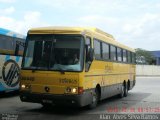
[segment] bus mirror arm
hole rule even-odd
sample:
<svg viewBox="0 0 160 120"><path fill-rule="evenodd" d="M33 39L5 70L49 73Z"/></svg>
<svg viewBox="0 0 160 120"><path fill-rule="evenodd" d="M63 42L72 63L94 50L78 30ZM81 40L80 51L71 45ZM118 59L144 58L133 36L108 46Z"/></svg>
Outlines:
<svg viewBox="0 0 160 120"><path fill-rule="evenodd" d="M88 59L87 60L91 62L93 61L94 55L94 49L93 48L89 48L87 57Z"/></svg>
<svg viewBox="0 0 160 120"><path fill-rule="evenodd" d="M15 56L18 56L19 52L18 54L19 50L20 45L21 46L25 47L25 43L24 43L20 41L16 41L15 54L14 52Z"/></svg>

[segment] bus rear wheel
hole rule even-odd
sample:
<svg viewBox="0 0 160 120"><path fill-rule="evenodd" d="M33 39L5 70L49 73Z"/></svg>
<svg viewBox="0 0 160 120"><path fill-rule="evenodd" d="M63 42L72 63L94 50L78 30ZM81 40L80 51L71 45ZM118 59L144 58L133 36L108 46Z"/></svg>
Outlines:
<svg viewBox="0 0 160 120"><path fill-rule="evenodd" d="M128 87L126 83L125 85L124 88L125 86L124 91L125 89L124 93L124 97L127 97L128 93Z"/></svg>
<svg viewBox="0 0 160 120"><path fill-rule="evenodd" d="M93 93L92 99L92 103L90 105L89 103L89 108L92 109L96 107L98 103L99 97L99 93L97 89L95 89Z"/></svg>

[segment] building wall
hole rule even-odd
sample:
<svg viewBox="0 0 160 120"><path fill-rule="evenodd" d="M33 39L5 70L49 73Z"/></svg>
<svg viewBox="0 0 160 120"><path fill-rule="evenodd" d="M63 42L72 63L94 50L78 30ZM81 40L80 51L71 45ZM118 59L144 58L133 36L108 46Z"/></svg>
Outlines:
<svg viewBox="0 0 160 120"><path fill-rule="evenodd" d="M156 65L160 65L160 58L158 56L156 59Z"/></svg>
<svg viewBox="0 0 160 120"><path fill-rule="evenodd" d="M156 63L154 64L159 65L160 65L160 50L156 51L150 51L151 53L155 58L156 59Z"/></svg>
<svg viewBox="0 0 160 120"><path fill-rule="evenodd" d="M136 65L136 75L139 76L160 76L160 66L152 65Z"/></svg>

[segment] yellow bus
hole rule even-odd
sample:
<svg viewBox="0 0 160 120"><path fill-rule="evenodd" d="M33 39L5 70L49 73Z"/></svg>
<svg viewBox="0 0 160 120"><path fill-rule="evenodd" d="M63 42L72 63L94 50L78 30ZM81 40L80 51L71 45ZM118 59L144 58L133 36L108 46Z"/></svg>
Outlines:
<svg viewBox="0 0 160 120"><path fill-rule="evenodd" d="M20 97L21 101L26 102L40 103L45 106L64 104L64 105L83 106L88 106L92 108L96 107L98 102L99 101L112 96L117 95L121 97L126 97L129 89L130 91L135 85L135 50L126 46L121 44L115 40L113 36L100 30L96 28L84 27L45 27L43 28L35 28L28 31L27 39L23 57L21 74L20 81Z"/></svg>

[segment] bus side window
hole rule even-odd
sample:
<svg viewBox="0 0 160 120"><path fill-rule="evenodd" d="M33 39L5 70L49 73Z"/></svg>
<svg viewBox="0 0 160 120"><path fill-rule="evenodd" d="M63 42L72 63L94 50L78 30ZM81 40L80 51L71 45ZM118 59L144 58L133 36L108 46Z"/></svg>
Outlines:
<svg viewBox="0 0 160 120"><path fill-rule="evenodd" d="M14 54L13 49L12 39L14 39L12 37L3 35L0 35L0 42L1 40L0 45L0 50L1 54L6 54L13 55Z"/></svg>
<svg viewBox="0 0 160 120"><path fill-rule="evenodd" d="M116 61L117 60L117 56L115 55L117 55L116 51L116 47L112 45L111 45L110 49L110 53L111 57L110 55L112 61Z"/></svg>
<svg viewBox="0 0 160 120"><path fill-rule="evenodd" d="M122 60L122 49L121 48L117 48L117 58L120 63Z"/></svg>
<svg viewBox="0 0 160 120"><path fill-rule="evenodd" d="M126 50L123 49L123 62L127 62L127 54Z"/></svg>
<svg viewBox="0 0 160 120"><path fill-rule="evenodd" d="M136 54L134 53L132 53L132 63L135 64L136 62Z"/></svg>

